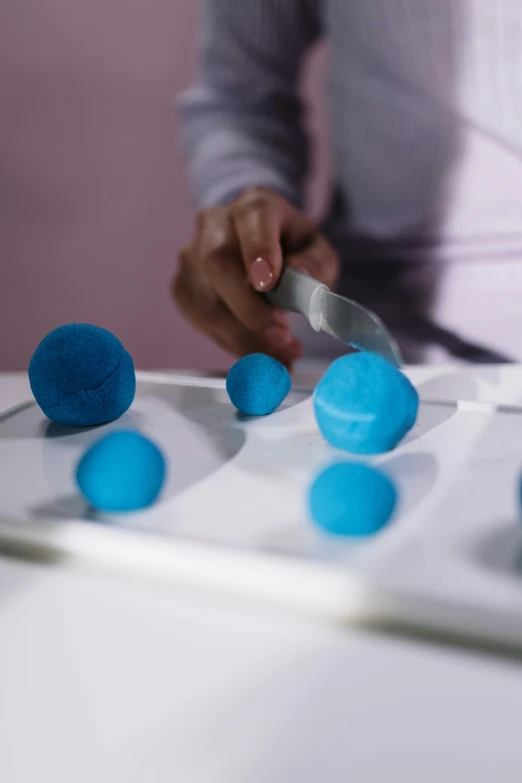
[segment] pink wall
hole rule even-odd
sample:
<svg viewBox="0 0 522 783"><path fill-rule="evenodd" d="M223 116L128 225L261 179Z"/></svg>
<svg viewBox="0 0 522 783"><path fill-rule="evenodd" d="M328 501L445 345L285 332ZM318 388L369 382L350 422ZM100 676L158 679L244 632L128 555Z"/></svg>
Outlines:
<svg viewBox="0 0 522 783"><path fill-rule="evenodd" d="M196 0L56 0L3 0L0 27L0 370L25 368L38 341L53 327L69 321L91 321L113 330L124 342L140 367L222 368L230 360L185 324L170 302L168 290L178 248L191 236L192 213L179 152L173 99L188 83L192 72L196 37ZM313 191L316 210L324 197L324 179ZM311 92L317 92L320 70L313 69ZM324 169L324 143L320 159Z"/></svg>

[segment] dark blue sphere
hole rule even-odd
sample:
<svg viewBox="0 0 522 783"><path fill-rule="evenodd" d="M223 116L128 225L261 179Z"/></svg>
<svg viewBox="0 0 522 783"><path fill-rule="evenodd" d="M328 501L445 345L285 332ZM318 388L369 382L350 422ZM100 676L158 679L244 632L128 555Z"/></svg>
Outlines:
<svg viewBox="0 0 522 783"><path fill-rule="evenodd" d="M128 512L137 511L148 507L156 500L162 488L166 472L165 458L159 448L151 441L136 431L116 431L104 437L89 448L80 461L76 473L77 482L82 494L93 507L103 512Z"/></svg>
<svg viewBox="0 0 522 783"><path fill-rule="evenodd" d="M311 488L309 496L309 508L311 517L320 528L331 534L340 536L359 537L375 534L385 526L394 512L397 502L397 492L392 482L383 472L368 465L360 463L341 462L330 466L317 477Z"/></svg>
<svg viewBox="0 0 522 783"><path fill-rule="evenodd" d="M227 377L226 386L230 399L235 407L242 413L254 416L261 416L270 414L275 411L288 395L292 385L290 373L282 363L264 354L259 353L246 356L239 360L230 370Z"/></svg>
<svg viewBox="0 0 522 783"><path fill-rule="evenodd" d="M59 327L48 334L37 347L29 365L29 378L32 391L39 406L47 417L56 423L78 427L94 426L117 419L128 410L134 399L136 388L135 372L132 358L117 338L110 332L97 326L86 324L70 324Z"/></svg>
<svg viewBox="0 0 522 783"><path fill-rule="evenodd" d="M414 425L418 414L419 398L416 390L404 374L379 356L367 351L344 356L333 362L316 388L314 396L314 409L317 422L324 437L334 447L354 453L365 454L376 454L392 450Z"/></svg>

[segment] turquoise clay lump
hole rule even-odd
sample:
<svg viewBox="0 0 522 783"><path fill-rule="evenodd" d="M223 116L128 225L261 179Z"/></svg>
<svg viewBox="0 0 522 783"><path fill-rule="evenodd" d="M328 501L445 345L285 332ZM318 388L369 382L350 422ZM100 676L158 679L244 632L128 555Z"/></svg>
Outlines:
<svg viewBox="0 0 522 783"><path fill-rule="evenodd" d="M133 360L121 343L112 333L100 327L88 324L70 324L59 327L48 334L37 347L29 366L29 380L35 399L45 415L54 422L75 427L84 427L98 425L117 419L131 406L135 396L136 382Z"/></svg>
<svg viewBox="0 0 522 783"><path fill-rule="evenodd" d="M236 409L242 413L253 416L264 416L273 413L286 398L291 390L291 377L285 366L275 359L260 353L246 356L236 362L229 372L227 377L226 386L229 397Z"/></svg>
<svg viewBox="0 0 522 783"><path fill-rule="evenodd" d="M318 527L332 535L351 537L363 537L375 534L387 524L396 508L397 494L395 487L385 473L368 465L360 463L341 462L330 466L319 475L311 487L309 495L309 514Z"/></svg>
<svg viewBox="0 0 522 783"><path fill-rule="evenodd" d="M400 442L413 426L418 415L419 399L417 391L403 373L379 356L368 352L362 352L344 356L333 362L318 385L314 395L314 411L319 428L325 439L334 447L356 454L376 454L390 451Z"/></svg>
<svg viewBox="0 0 522 783"><path fill-rule="evenodd" d="M116 431L104 437L89 448L78 464L76 478L81 493L91 506L102 512L129 512L142 510L153 504L159 496L164 483L166 472L165 458L160 450L152 441L135 431Z"/></svg>

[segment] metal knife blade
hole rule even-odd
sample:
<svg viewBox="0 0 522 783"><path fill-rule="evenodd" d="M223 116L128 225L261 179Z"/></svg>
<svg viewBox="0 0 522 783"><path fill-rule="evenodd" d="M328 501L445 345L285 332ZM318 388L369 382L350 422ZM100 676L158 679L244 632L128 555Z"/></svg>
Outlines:
<svg viewBox="0 0 522 783"><path fill-rule="evenodd" d="M401 364L401 354L396 342L377 315L358 304L341 296L328 291L323 291L321 295L321 310L320 329L343 342L356 348L380 354L392 364L398 368Z"/></svg>
<svg viewBox="0 0 522 783"><path fill-rule="evenodd" d="M400 351L396 342L377 315L361 305L332 292L327 286L312 278L286 266L276 288L265 295L274 306L305 315L312 327L317 331L323 331L349 345L359 349L373 352L382 356L395 366L400 366L402 362Z"/></svg>

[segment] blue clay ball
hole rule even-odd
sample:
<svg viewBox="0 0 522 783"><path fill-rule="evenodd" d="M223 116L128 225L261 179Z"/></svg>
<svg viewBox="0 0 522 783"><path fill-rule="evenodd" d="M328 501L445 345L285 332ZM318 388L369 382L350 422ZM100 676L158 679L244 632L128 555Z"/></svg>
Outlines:
<svg viewBox="0 0 522 783"><path fill-rule="evenodd" d="M290 374L284 365L275 359L260 353L246 356L239 360L230 370L227 377L226 386L231 402L242 413L254 416L262 416L270 414L276 410L289 394L292 384Z"/></svg>
<svg viewBox="0 0 522 783"><path fill-rule="evenodd" d="M39 406L48 418L60 424L78 427L99 425L119 418L133 404L136 388L136 381L133 360L121 343L111 332L97 326L88 324L70 324L59 327L48 334L37 347L29 365L29 378L32 391Z"/></svg>
<svg viewBox="0 0 522 783"><path fill-rule="evenodd" d="M316 479L311 488L309 496L309 508L311 517L320 528L335 536L363 537L377 533L388 523L397 505L397 492L392 482L383 472L365 464L357 463L338 463L327 468Z"/></svg>
<svg viewBox="0 0 522 783"><path fill-rule="evenodd" d="M379 356L368 352L360 352L341 357L331 365L317 387L314 396L314 407L316 419L323 436L334 447L357 454L374 454L386 452L394 448L414 425L418 414L419 398L417 391L404 374Z"/></svg>
<svg viewBox="0 0 522 783"><path fill-rule="evenodd" d="M89 448L79 462L76 473L76 479L81 493L94 508L106 512L131 512L147 508L154 503L161 491L165 479L166 467L164 456L158 447L151 441L136 431L116 431L104 437Z"/></svg>

